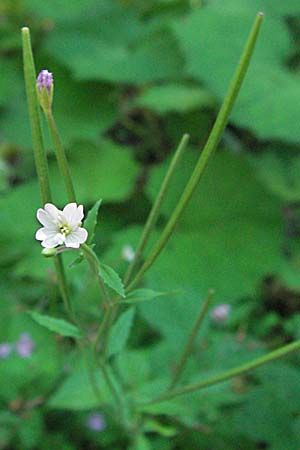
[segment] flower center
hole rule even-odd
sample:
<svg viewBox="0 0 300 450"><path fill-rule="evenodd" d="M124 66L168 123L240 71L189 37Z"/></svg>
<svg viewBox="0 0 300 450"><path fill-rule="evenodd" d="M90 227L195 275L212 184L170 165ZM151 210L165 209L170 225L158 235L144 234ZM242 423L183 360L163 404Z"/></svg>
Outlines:
<svg viewBox="0 0 300 450"><path fill-rule="evenodd" d="M59 230L60 228L60 232L64 237L68 236L71 232L72 231L70 227L66 224L61 224Z"/></svg>

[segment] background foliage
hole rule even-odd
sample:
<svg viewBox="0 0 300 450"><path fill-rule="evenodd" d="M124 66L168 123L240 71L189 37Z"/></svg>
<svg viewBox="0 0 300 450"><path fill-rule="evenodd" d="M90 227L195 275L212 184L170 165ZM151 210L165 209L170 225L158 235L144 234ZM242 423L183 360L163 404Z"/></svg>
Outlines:
<svg viewBox="0 0 300 450"><path fill-rule="evenodd" d="M55 85L54 113L67 150L78 196L87 211L99 197L103 199L96 230L96 250L101 259L123 274L127 266L125 246L135 247L173 150L184 132L192 134L191 143L165 202L159 222L161 228L174 205L209 132L256 12L262 9L266 17L251 66L220 147L174 237L144 281L144 287L170 293L139 305L136 312L124 313L121 334L114 335L112 349L114 370L121 375L124 385L137 399L157 395L174 367L198 309L209 288L215 288L214 304L231 304L230 317L223 323L207 320L185 374L185 381L192 381L263 354L269 348L300 337L300 269L299 265L300 137L299 116L300 94L300 3L296 0L189 0L51 0L2 0L0 6L0 196L1 288L0 317L0 449L40 450L98 448L124 449L130 442L107 409L108 394L98 376L104 404L99 406L75 350L72 338L62 338L37 324L27 312L34 310L64 317L51 262L40 257L40 246L34 239L36 209L41 206L34 167L22 71L20 27L30 26L38 71L45 67L54 73ZM295 450L300 448L300 397L299 354L242 378L145 409L145 425L136 442L136 449L250 449ZM78 313L87 324L92 338L100 317L98 293L87 267L81 265L68 269ZM47 141L55 203L60 207L66 203L50 143ZM32 344L30 355L23 355L19 346L25 334ZM97 430L91 426L91 414L101 414L102 428ZM128 338L130 327L133 331L126 349L119 343ZM3 354L3 344L10 344L11 354Z"/></svg>

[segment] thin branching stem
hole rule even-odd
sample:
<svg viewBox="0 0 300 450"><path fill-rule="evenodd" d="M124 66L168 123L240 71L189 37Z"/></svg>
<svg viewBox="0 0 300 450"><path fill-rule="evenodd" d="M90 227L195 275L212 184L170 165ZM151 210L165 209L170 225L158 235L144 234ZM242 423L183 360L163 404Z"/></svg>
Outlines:
<svg viewBox="0 0 300 450"><path fill-rule="evenodd" d="M70 170L67 159L66 155L54 117L51 108L44 111L49 131L55 152L58 165L61 174L64 181L69 202L76 202L76 196L74 188Z"/></svg>
<svg viewBox="0 0 300 450"><path fill-rule="evenodd" d="M150 405L162 402L186 394L224 382L237 376L241 376L261 366L276 360L290 353L300 349L300 340L282 347L266 355L232 369L227 370L219 374L203 380L197 383L188 385L182 388L168 392L144 404L145 405Z"/></svg>
<svg viewBox="0 0 300 450"><path fill-rule="evenodd" d="M163 249L166 245L190 200L201 179L208 164L216 149L229 119L229 117L247 71L254 49L263 18L263 14L259 13L256 18L248 38L235 73L229 87L228 91L215 122L206 144L203 150L192 174L177 204L158 241L154 246L146 260L137 274L128 286L126 291L129 292L137 285L146 272L152 265Z"/></svg>
<svg viewBox="0 0 300 450"><path fill-rule="evenodd" d="M192 351L195 340L201 326L206 315L213 296L215 291L210 290L204 302L201 307L195 322L190 335L189 336L179 363L176 368L172 379L169 388L170 391L177 385L184 370L185 369L188 358Z"/></svg>
<svg viewBox="0 0 300 450"><path fill-rule="evenodd" d="M135 253L134 259L129 266L127 272L125 276L124 281L125 286L127 285L135 270L138 266L140 262L142 254L147 244L152 231L156 224L160 211L162 203L166 195L169 186L182 155L187 146L189 139L189 135L185 134L182 138L178 146L172 159L157 196L155 202L154 202L148 217Z"/></svg>

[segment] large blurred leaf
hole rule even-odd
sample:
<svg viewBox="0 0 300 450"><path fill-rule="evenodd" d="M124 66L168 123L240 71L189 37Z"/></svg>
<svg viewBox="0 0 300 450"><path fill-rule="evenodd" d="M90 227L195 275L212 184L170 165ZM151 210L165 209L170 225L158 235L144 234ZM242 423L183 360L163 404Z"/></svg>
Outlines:
<svg viewBox="0 0 300 450"><path fill-rule="evenodd" d="M82 368L81 370L77 370L68 377L51 397L48 403L49 407L57 409L72 410L87 410L99 406L99 400L91 383L91 379L89 376L86 368ZM103 398L103 403L107 402L109 395L101 373L99 370L94 372L94 376L99 390Z"/></svg>
<svg viewBox="0 0 300 450"><path fill-rule="evenodd" d="M242 13L246 11L250 13L254 14L261 10L266 14L266 17L278 15L279 16L292 15L300 13L300 5L298 0L291 0L284 2L281 0L264 0L263 4L260 0L228 0L224 3L223 0L209 0L209 4L216 8L221 12L227 12L230 10L236 12Z"/></svg>
<svg viewBox="0 0 300 450"><path fill-rule="evenodd" d="M100 5L87 13L84 23L81 17L62 26L58 27L46 37L45 47L49 53L72 70L76 77L83 80L103 80L117 82L133 82L138 83L175 77L181 74L183 61L179 47L171 31L166 28L149 27L142 24L133 12L115 4L104 2L105 6Z"/></svg>
<svg viewBox="0 0 300 450"><path fill-rule="evenodd" d="M216 289L216 297L225 301L231 301L238 297L253 294L264 275L276 272L280 261L281 225L279 202L267 192L256 179L253 170L244 158L221 152L215 156L182 219L175 235L149 272L148 279L152 287L159 290L186 289L190 295L205 296L210 288ZM166 216L170 214L177 202L187 176L191 171L197 155L188 151L185 161L175 179L173 189L163 205L163 212ZM154 198L167 165L163 165L154 171L148 189L150 196Z"/></svg>
<svg viewBox="0 0 300 450"><path fill-rule="evenodd" d="M268 3L270 11L263 24L262 29L248 74L233 112L231 120L238 125L251 129L262 138L275 138L288 140L294 142L299 141L300 132L295 119L299 113L300 95L299 78L289 72L283 65L290 55L291 49L291 43L287 28L282 20L273 11L271 2ZM245 41L252 22L258 10L254 2L244 2L246 8L239 7L232 9L228 2L222 2L221 8L218 2L214 2L206 8L193 12L186 17L185 21L178 21L175 25L176 32L186 56L188 74L199 80L204 81L214 94L217 94L220 100L224 97L230 80L235 69ZM232 2L237 5L241 2Z"/></svg>
<svg viewBox="0 0 300 450"><path fill-rule="evenodd" d="M0 241L2 251L0 261L7 264L11 257L15 257L30 251L32 245L35 245L34 236L35 232L38 227L38 223L35 217L37 208L41 206L37 183L32 183L17 187L1 197L0 202L1 208L0 219L0 226L1 234Z"/></svg>
<svg viewBox="0 0 300 450"><path fill-rule="evenodd" d="M278 365L272 365L263 369L264 374L262 386L253 388L250 392L245 395L245 402L242 408L234 413L234 419L230 422L238 432L252 438L256 442L262 441L269 442L271 450L292 450L300 447L300 442L299 434L294 432L293 427L294 418L299 412L300 387L298 370L282 364ZM282 405L284 405L284 409L282 410ZM279 415L278 411L282 411Z"/></svg>
<svg viewBox="0 0 300 450"><path fill-rule="evenodd" d="M88 141L81 141L76 143L72 148L69 155L70 166L78 199L81 202L95 202L101 197L104 202L122 200L128 196L133 188L138 171L138 166L133 160L129 149L125 147L121 147L109 141L104 140L96 145ZM52 184L56 199L64 199L64 188L59 172L54 164L51 170Z"/></svg>
<svg viewBox="0 0 300 450"><path fill-rule="evenodd" d="M85 0L84 4L81 0L68 0L68 3L60 0L52 0L51 3L47 2L41 2L38 0L22 0L22 2L28 11L30 13L40 19L47 20L53 20L58 21L80 17L88 10L97 4L97 0Z"/></svg>
<svg viewBox="0 0 300 450"><path fill-rule="evenodd" d="M22 80L20 73L17 69L17 62L11 59L6 58L6 59L2 58L4 59L0 59L0 72L1 76L0 91L0 105L2 106L7 103L8 103L10 98L15 94L16 86L20 87Z"/></svg>
<svg viewBox="0 0 300 450"><path fill-rule="evenodd" d="M284 151L280 152L276 151L274 147L269 149L271 150L255 156L250 159L256 169L258 176L265 185L267 187L282 200L286 202L296 202L300 200L300 180L299 176L300 170L300 158L297 154L292 155L289 153Z"/></svg>
<svg viewBox="0 0 300 450"><path fill-rule="evenodd" d="M148 108L158 113L165 114L172 111L183 113L187 111L205 107L212 105L212 98L207 91L199 87L176 84L166 84L168 85L154 86L147 89L138 97L136 104L139 106Z"/></svg>

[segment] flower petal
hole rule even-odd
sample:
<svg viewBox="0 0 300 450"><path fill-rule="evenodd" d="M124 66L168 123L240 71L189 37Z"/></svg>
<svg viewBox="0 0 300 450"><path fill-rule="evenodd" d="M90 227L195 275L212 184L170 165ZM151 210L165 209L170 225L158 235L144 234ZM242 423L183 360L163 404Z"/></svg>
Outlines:
<svg viewBox="0 0 300 450"><path fill-rule="evenodd" d="M75 228L79 226L84 216L83 211L83 206L81 205L80 204L77 208L77 203L71 203L67 205L66 205L64 209L63 208L62 217L64 218L66 222L71 228Z"/></svg>
<svg viewBox="0 0 300 450"><path fill-rule="evenodd" d="M48 203L44 205L44 210L55 220L57 220L61 211L52 204L50 203Z"/></svg>
<svg viewBox="0 0 300 450"><path fill-rule="evenodd" d="M37 218L41 224L45 226L46 227L52 227L57 224L58 224L59 214L59 210L53 205L49 203L45 204L44 209L40 208L38 209L37 214Z"/></svg>
<svg viewBox="0 0 300 450"><path fill-rule="evenodd" d="M79 248L80 244L84 243L87 239L88 235L87 229L86 231L84 228L78 228L78 229L74 231L71 233L66 237L65 242L66 247Z"/></svg>
<svg viewBox="0 0 300 450"><path fill-rule="evenodd" d="M49 215L41 208L39 208L37 212L37 218L39 222L43 225L47 227L47 226L51 226L53 225L53 221Z"/></svg>
<svg viewBox="0 0 300 450"><path fill-rule="evenodd" d="M62 235L58 233L57 233L53 236L47 236L47 238L42 241L41 245L46 248L53 248L64 243L64 240Z"/></svg>
<svg viewBox="0 0 300 450"><path fill-rule="evenodd" d="M47 235L46 230L43 226L43 228L38 229L35 235L35 239L43 241L41 240L43 240L47 238Z"/></svg>

